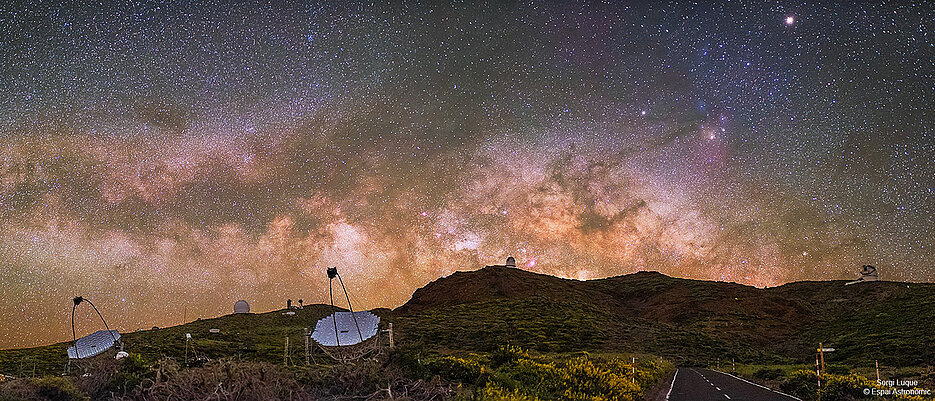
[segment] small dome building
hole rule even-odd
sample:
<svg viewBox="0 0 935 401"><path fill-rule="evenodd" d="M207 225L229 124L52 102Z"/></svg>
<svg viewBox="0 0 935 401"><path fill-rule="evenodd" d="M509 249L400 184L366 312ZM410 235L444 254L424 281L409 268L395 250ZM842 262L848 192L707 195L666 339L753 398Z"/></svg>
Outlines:
<svg viewBox="0 0 935 401"><path fill-rule="evenodd" d="M234 305L234 313L237 314L246 313L250 313L250 307L246 300L238 300Z"/></svg>

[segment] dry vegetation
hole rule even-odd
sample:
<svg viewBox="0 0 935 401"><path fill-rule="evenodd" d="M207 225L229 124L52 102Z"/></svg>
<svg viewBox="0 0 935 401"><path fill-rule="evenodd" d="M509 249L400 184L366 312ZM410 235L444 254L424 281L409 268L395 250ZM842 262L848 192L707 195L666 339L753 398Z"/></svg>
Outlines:
<svg viewBox="0 0 935 401"><path fill-rule="evenodd" d="M288 367L262 362L251 362L226 359L186 368L168 358L147 365L137 354L121 361L99 365L87 375L59 377L53 376L12 380L0 384L0 400L78 400L101 399L125 401L138 400L370 400L385 399L408 400L493 400L506 399L529 400L541 399L598 400L637 400L670 369L670 365L653 358L635 365L614 357L593 357L583 353L575 356L533 355L519 348L507 346L489 354L431 355L402 351L381 358L353 365L319 365L308 367Z"/></svg>

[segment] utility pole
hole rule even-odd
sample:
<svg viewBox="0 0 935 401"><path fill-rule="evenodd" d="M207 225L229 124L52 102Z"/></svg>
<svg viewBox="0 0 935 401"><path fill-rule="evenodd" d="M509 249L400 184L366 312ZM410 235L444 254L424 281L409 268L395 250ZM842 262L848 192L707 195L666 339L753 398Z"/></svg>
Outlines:
<svg viewBox="0 0 935 401"><path fill-rule="evenodd" d="M879 369L879 365L878 360L875 360L876 372L876 378L878 382L880 379Z"/></svg>

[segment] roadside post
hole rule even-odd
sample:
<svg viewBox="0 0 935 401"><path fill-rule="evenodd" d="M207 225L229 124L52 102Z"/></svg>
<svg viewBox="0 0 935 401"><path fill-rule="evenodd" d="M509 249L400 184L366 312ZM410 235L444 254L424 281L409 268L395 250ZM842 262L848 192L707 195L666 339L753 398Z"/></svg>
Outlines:
<svg viewBox="0 0 935 401"><path fill-rule="evenodd" d="M635 378L636 374L635 367L635 356L633 356L631 360L631 382L635 383Z"/></svg>
<svg viewBox="0 0 935 401"><path fill-rule="evenodd" d="M835 348L826 347L820 342L817 350L816 357L816 369L818 376L818 397L819 401L820 401L821 397L821 381L822 375L825 370L824 353L827 352L834 352Z"/></svg>
<svg viewBox="0 0 935 401"><path fill-rule="evenodd" d="M821 372L825 372L824 352L834 352L836 348L824 347L823 347L822 343L819 343L819 346L818 351L820 355L821 367Z"/></svg>
<svg viewBox="0 0 935 401"><path fill-rule="evenodd" d="M816 357L816 374L818 378L818 397L819 401L820 401L821 395L821 373L819 361L819 354L817 351L815 355Z"/></svg>

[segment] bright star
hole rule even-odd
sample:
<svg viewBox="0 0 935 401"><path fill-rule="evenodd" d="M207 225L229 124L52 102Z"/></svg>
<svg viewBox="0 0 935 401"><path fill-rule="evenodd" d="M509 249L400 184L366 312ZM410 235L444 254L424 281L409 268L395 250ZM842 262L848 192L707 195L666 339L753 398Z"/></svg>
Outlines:
<svg viewBox="0 0 935 401"><path fill-rule="evenodd" d="M795 21L795 17L790 15L785 18L785 24L788 25L793 25Z"/></svg>

